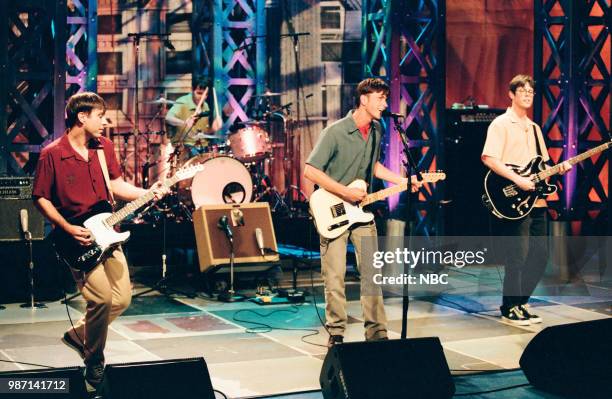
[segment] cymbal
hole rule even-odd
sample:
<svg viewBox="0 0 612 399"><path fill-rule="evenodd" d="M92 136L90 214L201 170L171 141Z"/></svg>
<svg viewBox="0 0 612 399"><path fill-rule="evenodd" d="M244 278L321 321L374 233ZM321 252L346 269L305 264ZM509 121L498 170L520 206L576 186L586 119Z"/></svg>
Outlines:
<svg viewBox="0 0 612 399"><path fill-rule="evenodd" d="M257 94L252 97L268 97L281 96L282 94L283 93L279 93L269 92L267 91L261 94Z"/></svg>
<svg viewBox="0 0 612 399"><path fill-rule="evenodd" d="M148 104L161 105L173 105L177 103L176 101L169 100L162 97L159 98L155 100L144 101L140 103Z"/></svg>

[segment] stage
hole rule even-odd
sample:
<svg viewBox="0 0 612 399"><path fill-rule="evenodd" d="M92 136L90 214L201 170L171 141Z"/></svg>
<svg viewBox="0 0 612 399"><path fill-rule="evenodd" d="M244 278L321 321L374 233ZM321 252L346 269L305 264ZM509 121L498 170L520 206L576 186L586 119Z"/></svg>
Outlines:
<svg viewBox="0 0 612 399"><path fill-rule="evenodd" d="M316 309L324 319L322 288L319 270L314 270L312 283L309 270L301 270L298 277L298 288L316 292L315 298L309 296L304 304L260 306L250 302L222 303L199 294L197 298L175 297L171 299L156 292L134 299L129 309L111 325L106 351L107 363L141 362L163 359L177 359L203 356L208 366L214 388L233 398L256 397L321 398L319 375L326 352L327 336L316 314ZM495 266L482 269L469 269L449 274L449 284L443 293L426 297L412 298L409 309L408 338L438 336L442 342L446 358L455 380L457 393L478 392L528 383L519 367L518 361L525 347L538 332L550 326L612 317L612 301L603 292L611 287L603 283L582 285L568 288L564 296L535 296L532 303L535 312L544 318L544 323L523 327L505 324L499 317L499 296L463 294L477 289L482 293L493 293L500 288L498 270ZM0 371L34 369L44 367L82 366L80 358L58 340L70 325L64 305L56 301L47 303L48 309L21 309L18 304L10 304L0 314ZM353 271L347 280L349 323L346 335L347 342L364 340L357 281ZM391 339L399 339L401 330L401 298L387 298L385 302ZM496 398L555 398L527 385L494 394ZM74 321L80 317L84 304L79 298L70 301L70 315ZM136 282L134 294L148 288ZM484 371L500 371L491 375Z"/></svg>

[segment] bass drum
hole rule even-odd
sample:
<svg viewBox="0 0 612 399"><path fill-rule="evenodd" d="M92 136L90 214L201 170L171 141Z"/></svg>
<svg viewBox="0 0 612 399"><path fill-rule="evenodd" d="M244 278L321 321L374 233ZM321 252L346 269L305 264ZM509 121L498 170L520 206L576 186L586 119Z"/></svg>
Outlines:
<svg viewBox="0 0 612 399"><path fill-rule="evenodd" d="M250 203L253 193L253 181L247 168L239 161L229 156L206 153L193 158L188 161L183 165L203 164L203 169L196 174L191 181L187 179L179 185L179 195L183 203L192 205L197 208L203 205L215 205L233 203Z"/></svg>

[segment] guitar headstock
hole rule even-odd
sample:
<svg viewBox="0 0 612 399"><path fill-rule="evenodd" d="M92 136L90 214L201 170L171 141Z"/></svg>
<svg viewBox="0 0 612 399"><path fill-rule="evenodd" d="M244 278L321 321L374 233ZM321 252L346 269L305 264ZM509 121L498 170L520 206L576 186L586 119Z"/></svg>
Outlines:
<svg viewBox="0 0 612 399"><path fill-rule="evenodd" d="M178 169L172 179L174 183L183 180L191 178L195 176L195 174L203 170L204 168L204 164L195 164L187 166Z"/></svg>
<svg viewBox="0 0 612 399"><path fill-rule="evenodd" d="M422 173L423 178L423 182L432 183L438 182L446 179L446 175L444 172L440 171L436 171L434 172L428 172Z"/></svg>

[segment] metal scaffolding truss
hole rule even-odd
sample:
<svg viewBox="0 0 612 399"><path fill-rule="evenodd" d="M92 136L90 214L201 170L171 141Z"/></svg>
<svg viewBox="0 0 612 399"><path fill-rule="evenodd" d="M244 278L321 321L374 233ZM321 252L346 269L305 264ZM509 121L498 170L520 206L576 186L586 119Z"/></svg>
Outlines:
<svg viewBox="0 0 612 399"><path fill-rule="evenodd" d="M407 115L402 124L408 135L411 148L421 171L434 170L442 166L441 131L440 126L444 126L443 120L445 101L445 0L405 1L377 0L364 2L362 25L362 56L364 67L364 76L374 76L384 78L389 84L391 89L389 100L391 111ZM416 224L415 233L420 235L439 234L441 222L438 211L442 185L425 185L419 193L417 202L413 208L416 214ZM385 163L391 170L400 171L403 145L394 130L393 119L386 122L387 129L385 155ZM397 199L391 199L389 203L392 210L397 204Z"/></svg>
<svg viewBox="0 0 612 399"><path fill-rule="evenodd" d="M66 96L68 97L76 92L87 91L98 91L96 86L97 80L97 0L72 0L67 11L68 39L66 43L66 60L67 64L66 77Z"/></svg>
<svg viewBox="0 0 612 399"><path fill-rule="evenodd" d="M610 2L605 0L574 1L570 0L538 0L535 9L535 72L537 96L535 100L534 114L536 122L541 123L553 162L560 162L610 139L610 116L612 112L610 57L610 28L612 13ZM555 180L559 189L558 196L548 200L554 217L569 220L582 220L590 224L596 224L608 208L609 166L609 151L582 162L564 176Z"/></svg>
<svg viewBox="0 0 612 399"><path fill-rule="evenodd" d="M24 175L33 173L37 159L33 154L39 153L43 144L52 140L54 132L62 132L64 124L63 112L65 95L66 15L66 1L43 1L21 0L0 3L0 18L3 28L0 34L0 46L7 50L0 53L0 107L3 111L0 115L0 175Z"/></svg>
<svg viewBox="0 0 612 399"><path fill-rule="evenodd" d="M224 127L230 127L236 120L243 121L248 120L246 107L253 94L262 92L265 88L265 72L266 64L265 33L266 29L265 12L265 0L214 0L213 61L214 86L218 96L219 106L223 109L224 119Z"/></svg>

